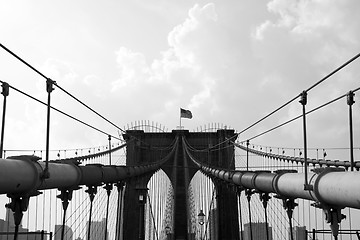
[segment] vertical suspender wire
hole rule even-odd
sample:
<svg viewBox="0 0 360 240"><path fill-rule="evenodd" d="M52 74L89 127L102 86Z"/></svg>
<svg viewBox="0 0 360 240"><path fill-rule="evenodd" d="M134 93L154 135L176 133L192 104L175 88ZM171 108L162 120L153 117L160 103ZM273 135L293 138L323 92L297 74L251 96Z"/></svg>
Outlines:
<svg viewBox="0 0 360 240"><path fill-rule="evenodd" d="M9 84L5 82L2 82L2 90L1 94L4 96L3 105L2 123L1 134L0 151L0 158L4 157L3 156L3 149L4 137L5 123L6 105L6 101L7 97L9 94Z"/></svg>
<svg viewBox="0 0 360 240"><path fill-rule="evenodd" d="M45 208L46 210L45 206L46 200L45 202L46 198L45 200L46 196L46 191L44 191L43 194L43 204L42 209L43 207L43 213L42 226L42 230L46 230L44 229L45 225Z"/></svg>
<svg viewBox="0 0 360 240"><path fill-rule="evenodd" d="M241 198L241 190L238 186L237 190L238 198L238 204L240 219L240 236L241 238L239 239L243 240L243 233L244 235L243 231L242 216L242 211L241 207L242 209Z"/></svg>
<svg viewBox="0 0 360 240"><path fill-rule="evenodd" d="M66 190L60 192L62 193L59 196L59 197L62 201L63 207L63 217L61 233L61 240L64 240L65 230L66 213L66 212L68 205L69 198L71 193L68 191L64 191Z"/></svg>
<svg viewBox="0 0 360 240"><path fill-rule="evenodd" d="M36 210L35 215L35 230L37 230L37 226L38 212L38 196L34 197L36 198L36 208L35 212Z"/></svg>
<svg viewBox="0 0 360 240"><path fill-rule="evenodd" d="M105 230L104 234L105 238L103 239L107 240L108 230L108 223L109 209L110 197L111 191L113 187L114 186L110 183L108 183L104 188L106 191L107 195L107 199L106 214L105 227L104 232Z"/></svg>
<svg viewBox="0 0 360 240"><path fill-rule="evenodd" d="M111 135L108 135L109 147L109 165L111 165Z"/></svg>
<svg viewBox="0 0 360 240"><path fill-rule="evenodd" d="M249 144L249 140L247 140L246 143L247 150L246 151L246 160L247 158L246 166L246 170L249 171L249 149L248 151Z"/></svg>
<svg viewBox="0 0 360 240"><path fill-rule="evenodd" d="M349 122L350 140L350 155L351 167L351 171L354 171L354 154L353 137L353 129L352 112L352 105L355 103L354 98L354 92L350 90L347 96L347 103L349 106Z"/></svg>
<svg viewBox="0 0 360 240"><path fill-rule="evenodd" d="M161 220L162 212L162 199L163 195L160 189L163 189L163 184L160 178L160 174L158 174L157 189L158 189L157 191L159 192L159 196L160 196L158 201L158 205L156 210L158 213L158 218L157 223L158 221L157 230L159 236L159 233L160 235L159 230L161 230L161 222L162 218Z"/></svg>
<svg viewBox="0 0 360 240"><path fill-rule="evenodd" d="M91 234L91 228L92 214L93 202L95 195L96 191L96 187L92 186L88 186L88 189L85 191L89 194L90 202L89 218L88 225L88 231L87 240L90 240Z"/></svg>
<svg viewBox="0 0 360 240"><path fill-rule="evenodd" d="M155 209L157 218L156 221L156 229L157 235L158 237L158 233L160 218L160 206L161 192L159 190L157 191L156 191L158 196L156 200L156 202ZM157 187L160 186L159 175L160 174L156 173L156 185ZM160 188L156 188L158 189Z"/></svg>
<svg viewBox="0 0 360 240"><path fill-rule="evenodd" d="M9 231L10 227L10 209L6 209L6 213L7 211L6 215L7 227L6 231L9 232L11 231ZM6 240L9 240L9 235L6 235ZM10 197L9 200L8 204L12 203L11 202Z"/></svg>
<svg viewBox="0 0 360 240"><path fill-rule="evenodd" d="M117 209L117 214L116 227L115 236L115 240L120 240L120 234L122 214L122 199L123 189L124 185L123 182L119 182L116 184L118 192Z"/></svg>
<svg viewBox="0 0 360 240"><path fill-rule="evenodd" d="M350 240L352 240L352 227L351 212L351 208L348 208L349 214L349 221L350 235Z"/></svg>
<svg viewBox="0 0 360 240"><path fill-rule="evenodd" d="M248 204L249 219L250 233L250 240L253 240L252 225L251 210L251 200L252 190L250 189L246 189L245 192L247 196Z"/></svg>
<svg viewBox="0 0 360 240"><path fill-rule="evenodd" d="M264 209L265 215L266 237L267 240L270 240L269 237L268 220L267 213L267 208L268 202L270 198L269 194L267 193L260 193L260 200L262 201Z"/></svg>
<svg viewBox="0 0 360 240"><path fill-rule="evenodd" d="M304 174L305 178L304 185L304 190L312 190L312 187L308 184L307 161L307 138L306 119L306 107L305 107L307 103L307 93L308 92L304 91L300 94L301 97L300 102L302 105L303 131L304 149Z"/></svg>
<svg viewBox="0 0 360 240"><path fill-rule="evenodd" d="M53 85L55 82L49 78L47 78L46 85L46 89L48 93L47 110L47 121L46 140L46 147L45 168L43 171L43 176L42 176L44 179L49 178L48 164L49 160L49 147L50 129L50 113L51 105L50 107L51 97L51 92L54 90Z"/></svg>
<svg viewBox="0 0 360 240"><path fill-rule="evenodd" d="M30 232L30 226L29 222L30 216L30 198L29 200L29 204L27 212L27 227ZM29 234L27 234L27 240L29 239Z"/></svg>
<svg viewBox="0 0 360 240"><path fill-rule="evenodd" d="M157 217L155 221L155 218L153 210L153 208L151 205L151 213L153 217L154 221L153 219L153 225L152 229L153 235L153 239L156 239L157 233L156 228L157 230ZM158 196L159 192L157 191L153 191L154 201L154 207L157 203L157 201L159 194ZM156 185L156 181L157 181L156 175L154 175L153 184L151 185L155 188L154 186ZM157 214L157 212L154 213Z"/></svg>
<svg viewBox="0 0 360 240"><path fill-rule="evenodd" d="M52 223L51 219L52 215L51 216L52 206L52 189L50 189L49 192L50 192L49 201L49 227L48 225L49 232L53 232L51 230L51 223Z"/></svg>

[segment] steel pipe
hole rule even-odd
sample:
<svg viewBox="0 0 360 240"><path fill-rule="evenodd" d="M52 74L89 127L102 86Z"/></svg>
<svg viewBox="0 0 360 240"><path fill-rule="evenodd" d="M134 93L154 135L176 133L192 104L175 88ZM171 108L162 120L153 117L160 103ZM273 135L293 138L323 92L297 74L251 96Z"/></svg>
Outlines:
<svg viewBox="0 0 360 240"><path fill-rule="evenodd" d="M11 193L24 193L37 188L35 187L39 184L40 178L40 174L42 173L42 169L39 169L39 167L29 160L2 159L0 159L0 194Z"/></svg>
<svg viewBox="0 0 360 240"><path fill-rule="evenodd" d="M14 194L25 195L30 194L36 190L41 190L57 188L60 189L75 189L78 185L93 186L98 186L104 183L116 183L123 180L152 172L159 168L163 162L160 162L148 165L140 166L104 166L100 164L89 164L81 167L71 163L48 162L48 168L50 176L49 178L42 178L42 174L45 167L45 162L36 161L40 158L32 156L19 156L6 159L0 159L0 194Z"/></svg>
<svg viewBox="0 0 360 240"><path fill-rule="evenodd" d="M316 201L330 206L343 207L350 207L360 209L360 184L348 184L360 182L360 172L347 172L341 168L328 168L318 169L317 171L308 173L309 185L313 188L304 190L304 173L284 172L273 173L261 171L257 172L243 171L229 171L222 169L213 168L209 166L202 166L200 163L196 162L194 158L190 157L195 164L199 166L203 173L208 175L213 178L217 178L223 182L229 184L233 184L245 189L253 189L260 192L269 193L274 193L284 198L298 198ZM337 164L334 161L332 165Z"/></svg>

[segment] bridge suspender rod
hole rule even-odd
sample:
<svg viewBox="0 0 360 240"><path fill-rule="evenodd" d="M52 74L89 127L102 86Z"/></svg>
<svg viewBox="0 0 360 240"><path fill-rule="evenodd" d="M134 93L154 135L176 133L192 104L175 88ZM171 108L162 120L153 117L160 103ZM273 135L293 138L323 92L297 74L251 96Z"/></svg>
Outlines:
<svg viewBox="0 0 360 240"><path fill-rule="evenodd" d="M66 213L69 203L70 200L71 202L73 191L71 190L61 190L61 194L57 196L60 200L61 198L63 209L63 217L61 233L61 240L64 240L65 228Z"/></svg>
<svg viewBox="0 0 360 240"><path fill-rule="evenodd" d="M50 129L50 112L51 92L54 90L53 85L55 82L49 78L47 78L46 83L46 90L48 94L47 109L47 121L46 140L46 147L45 170L44 168L42 177L43 179L48 178L49 178L49 173L48 168L50 145L49 147Z"/></svg>
<svg viewBox="0 0 360 240"><path fill-rule="evenodd" d="M89 194L90 202L89 218L88 225L88 231L87 240L90 240L91 238L91 228L92 214L93 202L95 195L97 192L97 187L95 186L88 186L88 189L84 191L87 192Z"/></svg>
<svg viewBox="0 0 360 240"><path fill-rule="evenodd" d="M111 135L108 135L109 147L109 165L111 165Z"/></svg>
<svg viewBox="0 0 360 240"><path fill-rule="evenodd" d="M347 96L347 103L349 106L349 122L350 140L350 153L351 171L355 170L354 169L354 154L353 137L353 130L352 113L352 106L355 102L354 99L354 95L355 95L353 91L349 91L348 95Z"/></svg>
<svg viewBox="0 0 360 240"><path fill-rule="evenodd" d="M307 157L307 138L306 119L306 107L305 107L307 103L307 93L308 92L304 91L300 94L301 98L300 102L302 106L303 130L303 134L304 148L304 172L305 176L304 177L304 190L312 190L312 186L308 184L308 173L307 166L308 168Z"/></svg>
<svg viewBox="0 0 360 240"><path fill-rule="evenodd" d="M239 187L237 187L238 200L239 204L238 209L239 207L239 213L240 217L239 215L240 221L240 231L241 239L243 239L243 230L242 215L242 210L241 197L241 193L242 189Z"/></svg>
<svg viewBox="0 0 360 240"><path fill-rule="evenodd" d="M120 240L121 230L122 212L122 205L123 193L124 183L122 182L118 182L118 183L114 185L117 187L118 193L117 209L117 213L116 228L115 240Z"/></svg>
<svg viewBox="0 0 360 240"><path fill-rule="evenodd" d="M266 239L269 240L270 240L269 236L268 221L267 212L267 208L268 202L271 197L270 198L269 193L260 193L260 200L262 201L264 209L265 214L265 218L266 234Z"/></svg>
<svg viewBox="0 0 360 240"><path fill-rule="evenodd" d="M247 140L246 143L246 155L247 153L246 157L247 161L246 164L246 168L248 172L249 170L249 140Z"/></svg>
<svg viewBox="0 0 360 240"><path fill-rule="evenodd" d="M245 192L248 202L249 219L250 233L250 239L253 240L252 224L251 211L251 197L254 192L250 189L246 189Z"/></svg>
<svg viewBox="0 0 360 240"><path fill-rule="evenodd" d="M9 95L9 84L5 82L2 82L2 90L1 94L4 96L3 105L2 123L1 133L0 152L0 158L4 157L3 156L3 149L4 137L5 123L6 105L7 96Z"/></svg>
<svg viewBox="0 0 360 240"><path fill-rule="evenodd" d="M104 234L105 237L104 240L107 240L108 221L109 210L109 206L111 190L113 189L113 185L111 183L107 183L105 187L103 188L106 190L107 194L107 199L106 216ZM111 152L110 153L111 155Z"/></svg>

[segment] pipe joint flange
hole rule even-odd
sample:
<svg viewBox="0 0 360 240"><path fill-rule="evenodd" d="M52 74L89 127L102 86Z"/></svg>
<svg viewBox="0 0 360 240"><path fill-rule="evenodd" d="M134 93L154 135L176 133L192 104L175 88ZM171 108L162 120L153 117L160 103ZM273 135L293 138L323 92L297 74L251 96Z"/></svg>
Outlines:
<svg viewBox="0 0 360 240"><path fill-rule="evenodd" d="M312 170L313 172L317 174L317 176L314 182L313 187L313 193L314 193L316 198L320 203L325 204L325 202L321 196L321 195L319 192L319 185L320 179L328 173L333 172L342 172L346 170L343 168L325 167L319 167L321 168L316 168Z"/></svg>

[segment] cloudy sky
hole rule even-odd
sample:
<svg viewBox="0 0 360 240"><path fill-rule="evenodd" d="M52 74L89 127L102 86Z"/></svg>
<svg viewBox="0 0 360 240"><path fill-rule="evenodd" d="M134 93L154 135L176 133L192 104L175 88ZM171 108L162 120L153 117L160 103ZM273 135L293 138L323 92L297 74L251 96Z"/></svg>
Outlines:
<svg viewBox="0 0 360 240"><path fill-rule="evenodd" d="M182 119L185 129L192 130L209 123L221 123L240 131L294 97L339 66L360 52L360 2L356 0L260 0L176 1L172 0L98 1L81 0L47 1L43 0L31 1L0 1L0 42L97 111L121 127L137 120L148 120L160 123L170 130L179 126L179 107L192 110L193 119ZM6 119L5 148L45 148L46 108L11 90L9 95ZM348 147L349 137L346 99L308 116L309 147ZM108 138L57 113L52 113L51 137L50 144L53 149L106 144ZM46 102L45 80L0 48L0 79ZM339 73L309 92L308 110L360 86L360 58ZM62 93L58 88L52 94L52 102L54 106L116 136L117 130ZM254 143L276 146L302 147L302 133L301 122L297 122L254 140ZM239 139L244 140L287 120L301 113L301 105L296 101L277 114L246 132ZM357 93L354 109L355 145L360 146L360 93Z"/></svg>

